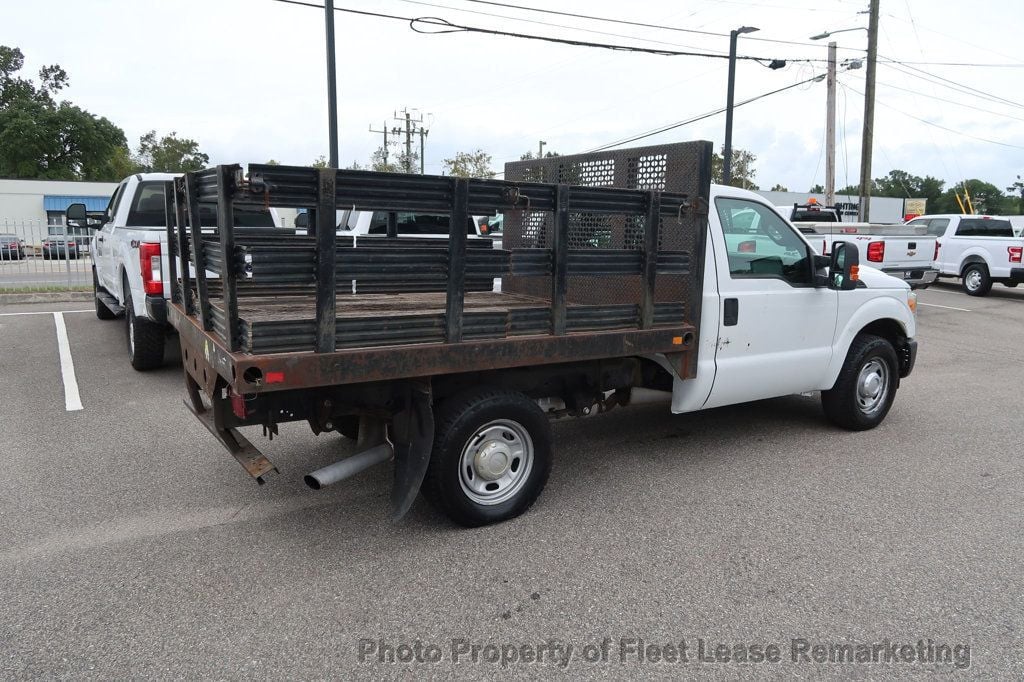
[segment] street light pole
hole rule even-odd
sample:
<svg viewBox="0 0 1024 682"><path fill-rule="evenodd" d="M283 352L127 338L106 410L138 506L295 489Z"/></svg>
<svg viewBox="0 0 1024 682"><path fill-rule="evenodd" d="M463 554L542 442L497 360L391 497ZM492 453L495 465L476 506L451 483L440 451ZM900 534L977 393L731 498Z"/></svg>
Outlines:
<svg viewBox="0 0 1024 682"><path fill-rule="evenodd" d="M730 31L730 41L728 75L725 140L723 150L723 161L722 182L726 185L730 184L731 176L732 136L735 80L736 57L738 36L743 33L750 33L759 30L755 27L743 27Z"/></svg>
<svg viewBox="0 0 1024 682"><path fill-rule="evenodd" d="M337 115L336 67L335 48L334 23L334 0L325 0L325 18L328 94L329 155L329 164L331 168L338 169L339 161Z"/></svg>

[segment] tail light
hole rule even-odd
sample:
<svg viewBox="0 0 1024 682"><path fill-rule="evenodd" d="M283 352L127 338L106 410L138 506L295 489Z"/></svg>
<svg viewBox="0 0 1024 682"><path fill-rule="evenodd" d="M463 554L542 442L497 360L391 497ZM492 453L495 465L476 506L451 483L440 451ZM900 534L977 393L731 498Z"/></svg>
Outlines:
<svg viewBox="0 0 1024 682"><path fill-rule="evenodd" d="M940 244L937 240L934 247L933 261L937 261L939 256Z"/></svg>
<svg viewBox="0 0 1024 682"><path fill-rule="evenodd" d="M884 262L885 242L881 241L876 241L868 243L867 254L867 260L878 263Z"/></svg>
<svg viewBox="0 0 1024 682"><path fill-rule="evenodd" d="M1022 263L1022 255L1024 255L1024 247L1018 246L1012 246L1007 248L1009 257L1009 261L1012 263Z"/></svg>
<svg viewBox="0 0 1024 682"><path fill-rule="evenodd" d="M160 243L141 243L139 247L141 272L145 294L160 295L164 292L161 275Z"/></svg>
<svg viewBox="0 0 1024 682"><path fill-rule="evenodd" d="M738 253L756 253L756 241L752 240L749 240L738 243Z"/></svg>

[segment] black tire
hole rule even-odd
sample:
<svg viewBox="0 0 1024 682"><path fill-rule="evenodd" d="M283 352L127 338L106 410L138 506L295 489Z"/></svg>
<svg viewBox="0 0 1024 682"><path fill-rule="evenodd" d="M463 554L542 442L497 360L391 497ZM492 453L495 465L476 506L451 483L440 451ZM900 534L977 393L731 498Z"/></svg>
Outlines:
<svg viewBox="0 0 1024 682"><path fill-rule="evenodd" d="M474 527L504 521L522 514L534 503L546 484L552 464L551 428L547 417L534 401L519 392L495 388L477 388L446 399L435 413L435 440L423 489L426 496L437 508L459 525ZM499 490L499 482L479 474L480 468L467 466L464 479L463 454L476 435L477 446L474 461L479 463L481 455L497 456L505 475L514 478ZM488 489L480 493L467 492L465 479ZM486 427L496 437L488 438L480 432ZM481 496L493 496L490 500L481 501Z"/></svg>
<svg viewBox="0 0 1024 682"><path fill-rule="evenodd" d="M98 278L94 267L92 270L95 310L97 318L101 320L112 320L118 316L99 299L99 294Z"/></svg>
<svg viewBox="0 0 1024 682"><path fill-rule="evenodd" d="M154 369L163 365L164 359L165 332L162 326L147 319L135 317L129 286L126 280L123 284L126 327L126 337L129 360L132 367L139 372Z"/></svg>
<svg viewBox="0 0 1024 682"><path fill-rule="evenodd" d="M896 352L889 340L873 335L862 334L855 337L839 375L832 389L822 392L821 398L824 411L828 419L840 427L855 431L872 429L882 422L890 409L894 399L899 379L899 370ZM862 375L876 367L880 373L884 364L885 380L876 398L860 394ZM874 386L865 386L866 391L870 392Z"/></svg>
<svg viewBox="0 0 1024 682"><path fill-rule="evenodd" d="M962 273L962 287L965 293L971 296L985 296L990 292L993 283L986 266L980 263L971 263L965 267Z"/></svg>

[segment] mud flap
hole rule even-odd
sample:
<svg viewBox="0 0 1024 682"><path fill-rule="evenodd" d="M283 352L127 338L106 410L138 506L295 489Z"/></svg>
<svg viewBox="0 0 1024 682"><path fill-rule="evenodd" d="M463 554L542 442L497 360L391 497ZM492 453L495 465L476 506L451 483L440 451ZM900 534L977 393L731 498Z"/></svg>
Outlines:
<svg viewBox="0 0 1024 682"><path fill-rule="evenodd" d="M432 393L430 380L409 382L405 409L395 415L389 425L388 434L394 448L395 458L394 478L391 499L393 520L401 519L411 507L418 493L428 467L434 438L434 419L432 411Z"/></svg>

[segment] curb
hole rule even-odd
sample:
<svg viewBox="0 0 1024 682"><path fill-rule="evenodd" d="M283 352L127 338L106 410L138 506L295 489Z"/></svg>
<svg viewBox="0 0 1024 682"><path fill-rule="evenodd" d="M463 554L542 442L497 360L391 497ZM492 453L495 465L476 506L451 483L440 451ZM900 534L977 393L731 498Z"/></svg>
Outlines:
<svg viewBox="0 0 1024 682"><path fill-rule="evenodd" d="M94 296L92 292L58 292L16 293L4 294L0 292L0 305L15 304L29 304L46 303L69 302L79 302L92 301Z"/></svg>

